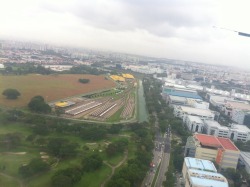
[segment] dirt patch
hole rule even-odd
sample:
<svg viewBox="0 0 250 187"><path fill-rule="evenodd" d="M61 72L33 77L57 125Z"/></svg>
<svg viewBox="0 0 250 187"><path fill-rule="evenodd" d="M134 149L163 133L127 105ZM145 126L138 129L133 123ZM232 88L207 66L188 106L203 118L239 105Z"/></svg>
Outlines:
<svg viewBox="0 0 250 187"><path fill-rule="evenodd" d="M77 95L84 94L101 90L103 90L115 87L115 83L110 80L106 80L104 76L69 74L55 76L51 75L41 75L29 74L31 75L13 76L6 76L0 75L0 81L2 84L0 88L0 94L4 90L8 88L13 88L18 90L22 94L19 98L15 100L10 100L6 99L3 95L0 95L0 105L12 107L19 107L26 106L32 97L39 95L43 96L46 101L51 101L58 100ZM87 84L83 84L78 81L81 78L88 79L91 81Z"/></svg>

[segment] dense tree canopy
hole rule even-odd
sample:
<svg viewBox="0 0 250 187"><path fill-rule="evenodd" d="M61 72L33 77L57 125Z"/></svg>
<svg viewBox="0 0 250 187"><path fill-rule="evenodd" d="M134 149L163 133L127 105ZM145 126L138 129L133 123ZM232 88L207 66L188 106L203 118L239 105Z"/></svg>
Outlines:
<svg viewBox="0 0 250 187"><path fill-rule="evenodd" d="M89 155L85 157L82 161L82 167L83 171L90 172L90 171L94 171L98 169L102 166L103 162L103 161L99 154L95 153L90 155Z"/></svg>
<svg viewBox="0 0 250 187"><path fill-rule="evenodd" d="M7 97L7 99L17 99L19 95L20 96L21 95L19 91L15 89L10 88L5 90L4 90L2 94L3 95Z"/></svg>
<svg viewBox="0 0 250 187"><path fill-rule="evenodd" d="M29 164L21 166L19 169L19 174L23 177L28 177L36 174L42 172L48 171L50 167L48 164L39 158L35 158L37 159L32 159Z"/></svg>
<svg viewBox="0 0 250 187"><path fill-rule="evenodd" d="M69 168L57 171L54 175L51 180L53 187L70 187L77 183L81 180L82 173L80 168L75 167L73 168Z"/></svg>
<svg viewBox="0 0 250 187"><path fill-rule="evenodd" d="M28 106L30 109L31 110L35 112L48 113L52 112L51 111L51 107L47 104L42 96L36 96L32 98L28 105Z"/></svg>

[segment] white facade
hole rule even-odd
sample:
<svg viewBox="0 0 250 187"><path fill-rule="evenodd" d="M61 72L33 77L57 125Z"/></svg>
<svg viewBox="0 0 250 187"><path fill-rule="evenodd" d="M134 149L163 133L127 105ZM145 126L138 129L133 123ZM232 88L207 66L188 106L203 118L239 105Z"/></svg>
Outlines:
<svg viewBox="0 0 250 187"><path fill-rule="evenodd" d="M209 120L205 120L204 123L204 132L209 135L213 135L217 137L229 138L233 140L234 141L241 141L246 142L246 141L250 140L250 130L247 126L236 124L232 124L231 127L221 126L218 122Z"/></svg>
<svg viewBox="0 0 250 187"><path fill-rule="evenodd" d="M246 115L249 115L250 111L246 111L237 109L233 109L232 112L232 120L237 123L240 124L244 124L244 120Z"/></svg>
<svg viewBox="0 0 250 187"><path fill-rule="evenodd" d="M209 120L205 120L204 123L204 132L209 135L213 135L217 137L221 137L228 138L230 134L229 133L229 128L224 126L222 126L216 121Z"/></svg>
<svg viewBox="0 0 250 187"><path fill-rule="evenodd" d="M197 132L202 133L204 124L200 117L197 116L193 116L187 115L186 120L186 125L189 130L189 131L193 132Z"/></svg>

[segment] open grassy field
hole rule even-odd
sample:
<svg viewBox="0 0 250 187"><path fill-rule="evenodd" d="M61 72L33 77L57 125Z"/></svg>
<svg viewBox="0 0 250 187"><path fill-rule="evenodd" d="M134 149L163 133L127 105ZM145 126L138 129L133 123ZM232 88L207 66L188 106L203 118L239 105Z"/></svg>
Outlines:
<svg viewBox="0 0 250 187"><path fill-rule="evenodd" d="M30 100L33 96L40 95L44 97L48 101L60 100L61 99L76 95L85 94L91 92L95 92L95 91L107 89L115 87L115 83L112 81L107 79L103 76L87 75L71 74L49 75L45 75L29 74L31 75L13 76L4 76L0 75L0 93L4 90L8 88L13 88L18 90L22 94L19 98L15 100L7 100L1 93L0 97L0 105L10 107L21 107L27 105ZM91 81L86 84L82 84L77 80L81 78L88 79Z"/></svg>

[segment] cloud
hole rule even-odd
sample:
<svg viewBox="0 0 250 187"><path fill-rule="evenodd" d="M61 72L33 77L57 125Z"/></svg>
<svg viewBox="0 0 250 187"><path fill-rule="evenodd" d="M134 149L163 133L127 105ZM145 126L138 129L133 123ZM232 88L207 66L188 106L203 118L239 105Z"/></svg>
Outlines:
<svg viewBox="0 0 250 187"><path fill-rule="evenodd" d="M153 0L112 0L104 1L98 0L86 1L76 0L69 3L59 5L49 1L43 4L43 8L50 11L69 13L79 18L83 24L91 25L91 26L111 31L133 31L137 29L145 30L155 35L162 37L172 37L185 36L178 33L184 28L189 28L192 35L193 29L199 27L211 27L214 22L213 16L210 14L213 4L208 2L202 1L202 2L195 0Z"/></svg>

